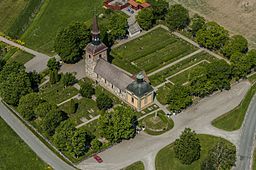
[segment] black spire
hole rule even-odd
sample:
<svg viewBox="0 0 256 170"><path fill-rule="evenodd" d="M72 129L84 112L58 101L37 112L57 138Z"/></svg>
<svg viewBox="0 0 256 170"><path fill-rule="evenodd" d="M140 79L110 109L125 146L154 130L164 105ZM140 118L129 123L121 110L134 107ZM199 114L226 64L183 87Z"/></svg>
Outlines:
<svg viewBox="0 0 256 170"><path fill-rule="evenodd" d="M95 16L94 15L93 21L91 35L92 33L92 44L97 45L99 45L101 43L100 40L100 33L97 21L97 17Z"/></svg>

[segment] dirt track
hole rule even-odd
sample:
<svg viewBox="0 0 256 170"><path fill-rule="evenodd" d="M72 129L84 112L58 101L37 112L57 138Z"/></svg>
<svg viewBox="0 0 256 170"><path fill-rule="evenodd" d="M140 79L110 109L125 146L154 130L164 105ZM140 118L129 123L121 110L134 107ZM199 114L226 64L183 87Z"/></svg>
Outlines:
<svg viewBox="0 0 256 170"><path fill-rule="evenodd" d="M209 20L213 20L224 26L224 27L232 32L232 34L239 34L243 35L248 38L252 47L256 48L256 19L255 21L256 15L256 0L170 0L171 3L177 2L182 4L186 7L190 9L194 12L196 12L200 14Z"/></svg>

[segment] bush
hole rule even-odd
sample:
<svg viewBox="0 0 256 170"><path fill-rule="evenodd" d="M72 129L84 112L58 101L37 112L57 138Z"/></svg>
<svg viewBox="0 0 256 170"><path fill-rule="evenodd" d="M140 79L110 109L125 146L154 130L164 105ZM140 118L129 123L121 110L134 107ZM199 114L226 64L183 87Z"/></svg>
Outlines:
<svg viewBox="0 0 256 170"><path fill-rule="evenodd" d="M66 74L62 74L61 78L61 82L66 88L66 86L70 86L76 83L77 81L76 77L71 73L64 73Z"/></svg>
<svg viewBox="0 0 256 170"><path fill-rule="evenodd" d="M89 83L85 82L85 83L81 85L81 87L80 91L79 91L82 96L87 98L91 98L94 93L95 95L95 90L92 85L93 84Z"/></svg>
<svg viewBox="0 0 256 170"><path fill-rule="evenodd" d="M106 95L105 93L101 93L97 98L96 100L97 106L100 110L105 110L109 109L113 106L113 102L111 98Z"/></svg>
<svg viewBox="0 0 256 170"><path fill-rule="evenodd" d="M154 22L154 18L153 11L151 8L145 8L141 10L136 17L136 19L141 28L145 30L148 30L153 27Z"/></svg>

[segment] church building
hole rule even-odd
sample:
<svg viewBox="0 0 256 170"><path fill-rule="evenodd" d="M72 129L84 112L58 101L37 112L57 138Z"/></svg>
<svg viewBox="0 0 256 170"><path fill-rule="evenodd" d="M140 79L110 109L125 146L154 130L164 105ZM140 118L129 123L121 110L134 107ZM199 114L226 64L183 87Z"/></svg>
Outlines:
<svg viewBox="0 0 256 170"><path fill-rule="evenodd" d="M137 74L135 77L131 77L125 73L116 66L108 62L108 53L107 55L108 48L105 44L101 42L100 37L100 33L98 25L96 15L93 19L92 32L91 30L92 37L92 41L86 46L85 51L85 68L86 76L90 78L103 87L121 99L126 103L138 111L140 111L149 106L153 104L154 96L154 90L149 83L145 80L145 76L142 72Z"/></svg>

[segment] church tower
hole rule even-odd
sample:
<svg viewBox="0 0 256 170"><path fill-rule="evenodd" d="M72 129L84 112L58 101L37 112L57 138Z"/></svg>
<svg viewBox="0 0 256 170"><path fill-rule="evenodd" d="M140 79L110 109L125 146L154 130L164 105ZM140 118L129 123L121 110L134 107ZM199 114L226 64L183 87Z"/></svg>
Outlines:
<svg viewBox="0 0 256 170"><path fill-rule="evenodd" d="M107 61L107 51L108 49L106 45L100 41L100 32L97 21L97 17L95 15L93 19L91 35L92 39L91 43L88 44L85 49L85 67L86 75L93 79L96 79L97 77L96 72L95 74L94 69L99 59L103 59Z"/></svg>

